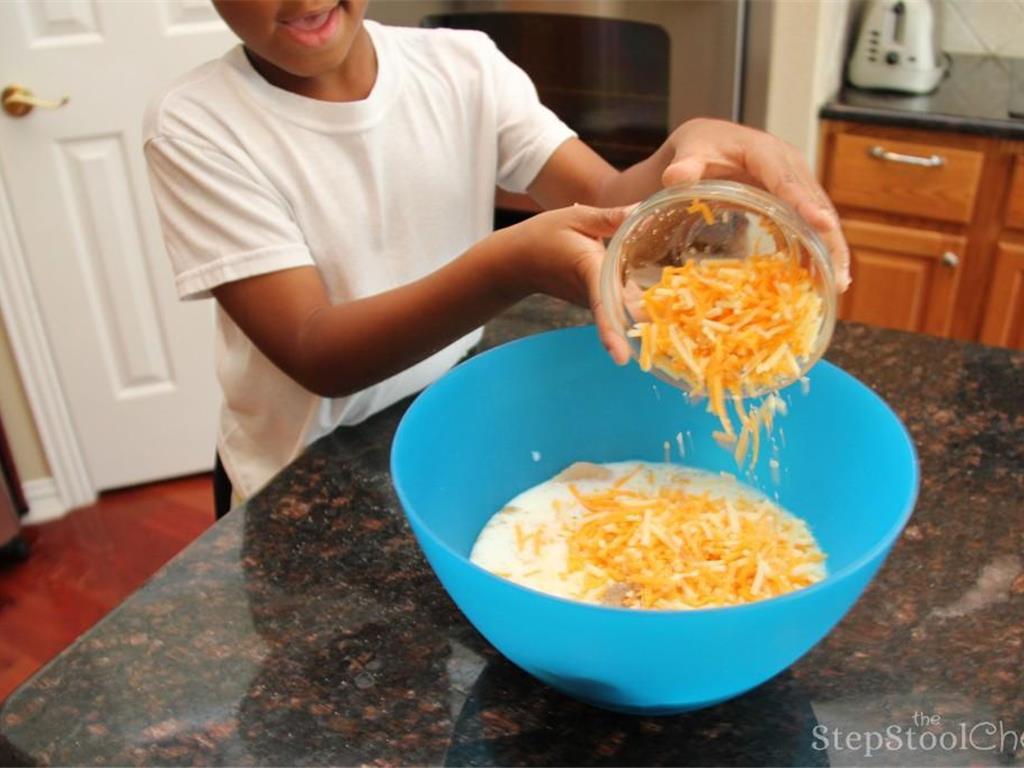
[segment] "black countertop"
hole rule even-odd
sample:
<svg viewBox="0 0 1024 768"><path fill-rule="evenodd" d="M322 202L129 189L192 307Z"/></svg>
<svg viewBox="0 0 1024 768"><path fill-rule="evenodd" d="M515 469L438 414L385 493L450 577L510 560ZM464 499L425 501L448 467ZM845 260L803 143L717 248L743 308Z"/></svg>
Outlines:
<svg viewBox="0 0 1024 768"><path fill-rule="evenodd" d="M876 580L838 628L796 665L744 696L706 710L656 719L601 712L557 694L505 661L460 616L419 553L390 486L387 467L391 437L407 402L314 444L265 489L208 531L130 598L9 698L0 711L0 764L348 764L1005 765L1023 761L1024 661L1024 353L842 324L827 356L875 388L902 416L919 447L923 485L915 514ZM519 306L489 325L485 344L585 320L585 313L537 298ZM900 740L880 748L873 741L887 729Z"/></svg>
<svg viewBox="0 0 1024 768"><path fill-rule="evenodd" d="M1009 139L1024 139L1024 120L1011 117L1009 111L1013 89L1018 88L1019 109L1024 107L1024 60L962 54L952 55L949 74L931 94L909 95L890 92L864 90L846 85L835 99L824 106L819 113L822 118L959 132Z"/></svg>

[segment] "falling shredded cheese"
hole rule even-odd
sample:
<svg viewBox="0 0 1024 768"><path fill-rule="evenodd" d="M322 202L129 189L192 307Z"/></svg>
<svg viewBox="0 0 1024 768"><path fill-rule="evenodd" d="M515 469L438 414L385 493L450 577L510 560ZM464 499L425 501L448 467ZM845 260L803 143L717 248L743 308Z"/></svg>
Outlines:
<svg viewBox="0 0 1024 768"><path fill-rule="evenodd" d="M646 371L657 369L684 384L693 397L708 396L708 409L718 416L722 426L715 439L732 450L741 467L748 456L752 465L758 460L761 427L769 429L775 414L785 409L775 390L801 377L803 364L810 358L823 321L823 301L815 291L810 272L789 254L777 253L746 258L689 260L681 266L663 268L660 281L643 292L643 307L647 318L634 324L628 335L640 339L639 365ZM767 392L773 393L747 412L742 408L742 399ZM727 406L731 399L739 422L739 435ZM688 210L697 211L707 206L696 199Z"/></svg>
<svg viewBox="0 0 1024 768"><path fill-rule="evenodd" d="M473 561L518 583L582 601L646 609L687 609L736 605L776 596L808 586L825 577L825 558L805 523L733 478L670 465L620 463L600 466L613 470L613 477L600 480L550 481L522 494L488 523L473 550ZM557 506L549 500L552 487L566 496ZM505 547L494 547L503 535Z"/></svg>

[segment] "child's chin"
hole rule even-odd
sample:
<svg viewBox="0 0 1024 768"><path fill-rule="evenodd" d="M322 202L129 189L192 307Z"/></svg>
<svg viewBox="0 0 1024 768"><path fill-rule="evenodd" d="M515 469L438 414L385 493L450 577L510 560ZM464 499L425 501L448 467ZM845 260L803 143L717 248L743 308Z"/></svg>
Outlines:
<svg viewBox="0 0 1024 768"><path fill-rule="evenodd" d="M295 77L308 78L317 77L337 70L345 58L345 50L341 45L333 44L320 50L305 52L301 54L293 54L275 63L279 67Z"/></svg>

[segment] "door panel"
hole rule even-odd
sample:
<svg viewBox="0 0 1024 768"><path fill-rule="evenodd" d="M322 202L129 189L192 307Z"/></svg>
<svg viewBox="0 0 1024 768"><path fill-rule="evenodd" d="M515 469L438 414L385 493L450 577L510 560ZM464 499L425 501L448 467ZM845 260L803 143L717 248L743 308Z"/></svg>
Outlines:
<svg viewBox="0 0 1024 768"><path fill-rule="evenodd" d="M223 30L223 24L216 12L210 0L162 0L159 4L166 33L170 35L183 34L191 34L209 32L217 33Z"/></svg>
<svg viewBox="0 0 1024 768"><path fill-rule="evenodd" d="M22 18L27 31L27 39L31 47L60 46L100 42L102 38L100 31L95 0L66 0L62 2L55 0L42 0L38 2L27 2L22 7Z"/></svg>
<svg viewBox="0 0 1024 768"><path fill-rule="evenodd" d="M61 164L65 185L65 207L92 320L107 365L111 390L116 398L142 395L138 388L172 384L162 321L158 313L151 273L146 261L137 257L143 252L136 201L131 191L122 134L60 142Z"/></svg>

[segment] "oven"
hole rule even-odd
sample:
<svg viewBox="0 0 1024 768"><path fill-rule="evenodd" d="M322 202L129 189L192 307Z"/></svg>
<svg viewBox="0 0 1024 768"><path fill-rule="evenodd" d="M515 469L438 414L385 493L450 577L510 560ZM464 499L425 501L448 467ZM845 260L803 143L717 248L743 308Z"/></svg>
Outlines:
<svg viewBox="0 0 1024 768"><path fill-rule="evenodd" d="M599 19L651 25L664 31L667 42L667 127L673 127L691 117L708 116L759 124L762 106L761 53L765 47L770 21L768 4L737 0L500 0L389 0L368 5L368 16L389 24L417 26L428 16L455 14L549 14L567 18ZM572 52L573 23L564 23L567 61ZM600 55L608 49L593 50L592 61L599 66Z"/></svg>

